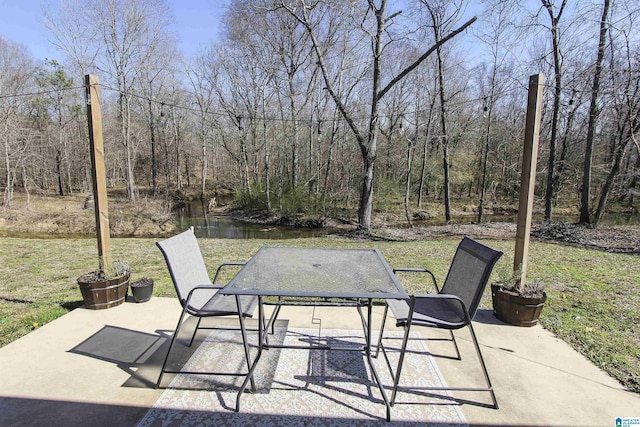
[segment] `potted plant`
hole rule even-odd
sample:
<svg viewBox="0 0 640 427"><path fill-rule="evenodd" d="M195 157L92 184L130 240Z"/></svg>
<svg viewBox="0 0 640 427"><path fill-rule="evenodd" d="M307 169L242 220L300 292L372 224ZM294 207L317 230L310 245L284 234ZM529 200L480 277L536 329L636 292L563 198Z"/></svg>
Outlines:
<svg viewBox="0 0 640 427"><path fill-rule="evenodd" d="M149 301L152 295L154 280L148 277L143 277L135 281L131 282L130 286L134 300L138 303Z"/></svg>
<svg viewBox="0 0 640 427"><path fill-rule="evenodd" d="M84 274L77 279L83 298L84 303L86 308L95 310L110 308L121 304L125 301L127 290L129 285L130 271L127 263L116 261L108 268L104 268Z"/></svg>
<svg viewBox="0 0 640 427"><path fill-rule="evenodd" d="M544 306L547 296L544 290L544 286L541 282L535 281L522 283L520 270L516 269L513 273L500 275L498 280L491 284L492 298L494 314L498 319L515 326L531 327L537 324L541 312Z"/></svg>

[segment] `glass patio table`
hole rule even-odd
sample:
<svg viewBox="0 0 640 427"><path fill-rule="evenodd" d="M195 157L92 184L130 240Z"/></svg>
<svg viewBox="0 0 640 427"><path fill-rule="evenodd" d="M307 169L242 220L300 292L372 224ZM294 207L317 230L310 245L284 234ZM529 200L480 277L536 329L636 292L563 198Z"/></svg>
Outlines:
<svg viewBox="0 0 640 427"><path fill-rule="evenodd" d="M282 305L332 305L357 307L362 321L365 343L359 350L365 353L371 372L380 391L386 406L386 420L390 421L390 404L372 362L371 345L373 299L406 299L408 296L378 249L341 249L278 247L262 247L242 268L234 278L219 292L230 295L253 295L258 297L259 314L258 318L260 335L257 355L252 363L247 376L240 388L236 402L236 411L240 411L240 399L250 380L264 348L276 347L301 348L296 346L269 345L267 337L269 328L275 321ZM264 296L280 297L272 314L266 325L264 314ZM313 349L333 349L329 346L312 345ZM367 306L367 314L366 319L361 308Z"/></svg>

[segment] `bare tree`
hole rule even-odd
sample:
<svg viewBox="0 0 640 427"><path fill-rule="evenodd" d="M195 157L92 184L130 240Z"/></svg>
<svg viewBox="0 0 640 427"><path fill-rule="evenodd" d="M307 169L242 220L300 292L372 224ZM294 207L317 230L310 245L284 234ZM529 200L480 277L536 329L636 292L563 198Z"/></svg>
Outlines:
<svg viewBox="0 0 640 427"><path fill-rule="evenodd" d="M20 105L28 100L25 98L16 96L30 87L32 77L34 72L33 61L24 46L0 39L0 118L1 122L5 175L5 186L3 202L5 206L11 206L13 202L13 190L15 182L16 172L20 170L23 157L29 152L27 145L29 139L20 137Z"/></svg>
<svg viewBox="0 0 640 427"><path fill-rule="evenodd" d="M169 11L166 1L140 0L78 0L65 3L57 15L46 12L46 25L51 30L55 44L64 50L78 65L83 71L91 67L107 74L115 84L119 93L118 99L121 141L124 150L127 187L130 200L135 200L136 194L134 169L136 148L131 137L132 129L132 94L137 78L136 71L148 67L150 59L159 51L158 46L166 41L168 35Z"/></svg>
<svg viewBox="0 0 640 427"><path fill-rule="evenodd" d="M299 117L299 112L303 110L311 97L299 97L303 94L300 88L299 78L309 66L311 53L306 47L306 41L307 35L300 23L288 14L272 13L271 25L265 27L273 32L265 38L272 44L272 49L281 64L280 68L284 74L283 79L285 84L280 86L284 88L284 96L288 100L289 116L291 128L291 184L294 189L298 184L300 149L300 132L298 127Z"/></svg>
<svg viewBox="0 0 640 427"><path fill-rule="evenodd" d="M68 91L73 85L72 79L68 77L63 67L56 60L46 61L45 68L39 68L35 78L38 86L46 92L41 99L40 106L44 108L47 119L51 119L55 124L57 136L57 142L54 146L58 193L62 197L65 193L63 178L63 162L67 164L70 163L69 155L64 134L65 128L69 122L75 118L73 114L72 107L68 102L69 96ZM68 188L71 192L71 184L68 179Z"/></svg>
<svg viewBox="0 0 640 427"><path fill-rule="evenodd" d="M371 79L370 94L371 103L366 128L362 129L357 123L353 114L335 89L335 81L330 72L324 50L319 38L318 24L312 14L318 10L324 3L316 2L310 5L304 0L299 0L296 6L282 2L281 5L304 26L309 35L328 91L358 142L363 160L363 178L358 215L359 228L367 232L371 229L374 174L379 126L379 102L392 87L399 82L437 49L453 37L461 32L475 21L475 17L439 40L430 48L393 78L383 88L381 80L381 76L383 53L386 47L393 39L385 41L389 25L393 24L393 19L398 16L399 12L387 15L387 0L381 0L377 3L373 0L369 0L363 16L362 25L371 24L371 28L367 30L370 37L372 50L370 60ZM369 14L373 15L373 20L367 20Z"/></svg>
<svg viewBox="0 0 640 427"><path fill-rule="evenodd" d="M628 28L620 31L623 42L623 46L616 46L615 42L610 43L612 52L609 72L612 78L613 97L612 101L611 134L609 153L609 169L602 187L596 211L592 223L597 224L603 216L610 193L616 177L620 171L623 159L628 153L631 147L635 148L636 153L640 153L640 147L638 135L640 131L640 59L631 43L630 36L634 23L630 15L625 18L629 23Z"/></svg>
<svg viewBox="0 0 640 427"><path fill-rule="evenodd" d="M96 59L99 53L100 49L96 42L100 28L92 22L86 8L87 0L61 0L57 10L50 9L48 3L43 3L43 23L50 35L51 43L66 54L80 71L80 76L87 74L91 68L95 68Z"/></svg>
<svg viewBox="0 0 640 427"><path fill-rule="evenodd" d="M551 34L554 78L554 87L549 154L545 202L545 210L544 217L547 222L552 220L553 201L558 178L556 172L556 148L558 136L559 118L561 106L562 84L563 66L560 45L560 29L559 24L566 7L568 0L563 0L559 6L555 5L553 0L541 0L541 3L548 15L550 24L548 28Z"/></svg>
<svg viewBox="0 0 640 427"><path fill-rule="evenodd" d="M212 122L212 115L217 104L215 103L216 89L216 76L211 74L215 72L212 62L216 61L211 57L215 54L213 49L207 49L200 53L188 67L186 71L187 78L194 92L195 101L198 108L198 122L199 136L201 140L201 154L202 158L201 175L201 194L203 198L206 190L207 168L208 164L207 153L207 146L211 144L212 133L213 129Z"/></svg>
<svg viewBox="0 0 640 427"><path fill-rule="evenodd" d="M142 95L139 99L145 105L140 107L146 111L146 116L148 128L151 156L151 195L156 196L158 192L158 134L159 116L162 112L163 98L166 97L167 88L175 77L177 71L174 65L179 56L176 51L174 40L169 36L165 39L161 39L156 44L149 46L150 51L147 63L135 69L136 76L139 83L140 91Z"/></svg>
<svg viewBox="0 0 640 427"><path fill-rule="evenodd" d="M433 2L434 1L421 0L428 13L430 20L429 27L431 28L436 45L436 53L437 75L439 99L440 111L440 130L441 132L440 141L443 153L443 171L444 175L443 188L445 215L446 224L451 222L450 185L450 159L449 150L450 136L448 135L447 110L447 102L448 102L444 80L445 69L443 51L440 42L443 38L445 33L449 32L458 19L464 7L465 1L455 1L453 2L445 0Z"/></svg>
<svg viewBox="0 0 640 427"><path fill-rule="evenodd" d="M599 40L591 93L591 100L589 110L589 117L584 160L582 181L581 188L580 213L580 223L591 223L589 210L590 198L591 176L596 122L598 114L598 98L600 90L600 82L605 51L608 27L610 0L603 0L603 9L600 24Z"/></svg>
<svg viewBox="0 0 640 427"><path fill-rule="evenodd" d="M157 45L163 41L167 34L168 22L168 8L165 2L146 0L103 0L99 2L91 2L89 11L93 24L99 27L104 50L104 60L98 63L98 67L112 76L116 83L119 94L119 108L122 142L125 153L125 163L128 195L131 200L136 200L135 174L133 168L135 162L131 137L131 96L130 91L134 86L136 69L148 66Z"/></svg>
<svg viewBox="0 0 640 427"><path fill-rule="evenodd" d="M507 81L501 73L510 54L510 50L513 34L511 22L514 14L514 4L507 2L498 2L486 1L488 6L484 13L485 24L478 36L490 51L489 77L487 81L481 81L482 95L484 102L483 109L486 113L486 121L483 139L483 143L480 153L481 163L480 196L477 221L482 223L487 187L487 166L492 140L492 133L496 103L504 91Z"/></svg>

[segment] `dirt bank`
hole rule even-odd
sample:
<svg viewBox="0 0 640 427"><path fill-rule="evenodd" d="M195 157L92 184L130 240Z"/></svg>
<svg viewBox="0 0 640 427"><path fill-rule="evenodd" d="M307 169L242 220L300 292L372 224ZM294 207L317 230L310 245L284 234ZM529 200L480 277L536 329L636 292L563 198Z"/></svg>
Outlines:
<svg viewBox="0 0 640 427"><path fill-rule="evenodd" d="M29 199L23 194L17 194L11 207L6 206L0 207L0 232L4 235L31 235L44 237L48 235L90 235L95 233L95 217L92 199L88 199L86 194L77 194L62 197L52 196L32 195ZM152 199L142 198L132 203L127 200L115 199L109 199L109 216L111 235L115 237L134 236L154 236L171 234L175 229L175 225L169 204L159 199Z"/></svg>
<svg viewBox="0 0 640 427"><path fill-rule="evenodd" d="M600 226L596 228L576 224L553 223L549 224L533 224L531 235L532 239L546 240L576 246L580 246L612 252L640 254L640 226ZM419 240L431 238L454 237L468 236L478 238L516 238L516 225L511 223L502 223L494 222L479 224L455 224L449 225L408 228L393 228L383 227L375 231L373 235L383 238L398 240Z"/></svg>

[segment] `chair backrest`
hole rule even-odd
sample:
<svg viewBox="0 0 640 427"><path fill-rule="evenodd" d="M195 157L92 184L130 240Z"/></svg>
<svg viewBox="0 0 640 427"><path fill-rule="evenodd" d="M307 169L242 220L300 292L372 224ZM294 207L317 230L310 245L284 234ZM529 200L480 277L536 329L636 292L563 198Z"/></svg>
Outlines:
<svg viewBox="0 0 640 427"><path fill-rule="evenodd" d="M502 252L492 249L469 238L465 237L458 246L442 289L440 293L456 295L463 300L469 312L470 318L474 317L490 275L495 264L502 255Z"/></svg>
<svg viewBox="0 0 640 427"><path fill-rule="evenodd" d="M210 278L202 256L202 254L192 227L191 228L177 235L162 241L156 243L163 255L170 273L176 291L181 303L183 306L190 292L195 286L211 284Z"/></svg>

